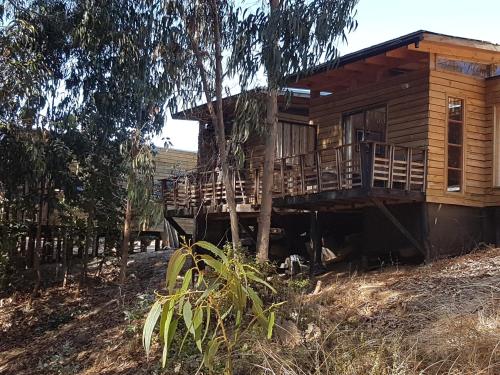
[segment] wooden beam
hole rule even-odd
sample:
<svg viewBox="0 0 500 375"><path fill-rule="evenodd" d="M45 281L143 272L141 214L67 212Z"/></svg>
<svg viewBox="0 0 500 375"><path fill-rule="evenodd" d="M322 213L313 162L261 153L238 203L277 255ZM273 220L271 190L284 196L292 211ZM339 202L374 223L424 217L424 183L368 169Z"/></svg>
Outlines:
<svg viewBox="0 0 500 375"><path fill-rule="evenodd" d="M319 225L318 212L314 211L310 213L310 230L309 232L312 243L312 253L309 272L310 272L310 277L313 277L317 271L318 266L321 265L321 254L322 250L321 239L321 231Z"/></svg>
<svg viewBox="0 0 500 375"><path fill-rule="evenodd" d="M385 205L384 203L376 198L371 199L375 205L384 215L388 219L392 222L401 233L408 239L411 244L425 256L427 255L424 248L415 238L390 211Z"/></svg>
<svg viewBox="0 0 500 375"><path fill-rule="evenodd" d="M177 223L173 217L166 217L167 222L176 230L178 234L182 236L189 237L189 234L185 232L185 230Z"/></svg>
<svg viewBox="0 0 500 375"><path fill-rule="evenodd" d="M389 51L386 52L386 56L391 57L407 60L411 62L420 61L427 61L428 59L428 53L424 51L421 51L412 49L412 50L408 49L408 47L405 47L401 48Z"/></svg>
<svg viewBox="0 0 500 375"><path fill-rule="evenodd" d="M252 241L256 246L257 243L257 233L251 229L248 225L240 221L239 220L239 224L241 228L245 232L249 235Z"/></svg>
<svg viewBox="0 0 500 375"><path fill-rule="evenodd" d="M496 64L500 63L500 52L496 51L489 51L482 49L474 48L443 43L426 41L425 40L420 42L418 47L411 45L408 47L410 50L433 53L445 56L443 57L463 59L467 61L491 64Z"/></svg>

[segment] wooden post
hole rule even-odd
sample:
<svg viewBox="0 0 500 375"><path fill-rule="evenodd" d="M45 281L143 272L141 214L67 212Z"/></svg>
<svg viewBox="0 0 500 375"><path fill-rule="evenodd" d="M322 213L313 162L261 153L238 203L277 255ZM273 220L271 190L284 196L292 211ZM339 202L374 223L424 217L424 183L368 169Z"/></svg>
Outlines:
<svg viewBox="0 0 500 375"><path fill-rule="evenodd" d="M255 203L258 204L260 203L259 200L260 193L259 195L260 189L260 169L256 169L255 174L256 172L256 176L255 181L256 179L255 186Z"/></svg>
<svg viewBox="0 0 500 375"><path fill-rule="evenodd" d="M423 179L422 192L425 192L426 190L427 178L427 149L424 149L423 152Z"/></svg>
<svg viewBox="0 0 500 375"><path fill-rule="evenodd" d="M319 265L321 265L321 257L322 249L321 238L321 234L318 217L318 211L313 211L310 215L310 239L312 242L312 253L310 259L311 259L310 264L310 277L314 276L316 272Z"/></svg>
<svg viewBox="0 0 500 375"><path fill-rule="evenodd" d="M132 233L131 233L129 241L129 250L130 254L134 253L135 243L135 238Z"/></svg>
<svg viewBox="0 0 500 375"><path fill-rule="evenodd" d="M300 182L301 193L302 195L305 194L305 183L304 164L304 156L303 154L299 156L299 160L300 176L301 184Z"/></svg>
<svg viewBox="0 0 500 375"><path fill-rule="evenodd" d="M140 243L140 252L147 252L148 242L145 238L141 238Z"/></svg>
<svg viewBox="0 0 500 375"><path fill-rule="evenodd" d="M338 180L338 189L341 190L343 186L343 181L341 173L341 166L342 158L341 151L339 147L338 146L335 150L336 158L336 165Z"/></svg>
<svg viewBox="0 0 500 375"><path fill-rule="evenodd" d="M27 249L26 258L26 264L28 268L32 268L33 266L33 262L35 243L35 236L34 232L31 228L29 232L29 233Z"/></svg>
<svg viewBox="0 0 500 375"><path fill-rule="evenodd" d="M217 190L216 178L216 174L214 169L212 172L212 188L213 192L212 193L213 197L212 201L212 205L214 208L217 204L217 195L216 188Z"/></svg>
<svg viewBox="0 0 500 375"><path fill-rule="evenodd" d="M319 150L315 152L316 160L316 164L317 184L317 192L321 192L322 190L322 176L321 157L320 152Z"/></svg>
<svg viewBox="0 0 500 375"><path fill-rule="evenodd" d="M62 239L61 234L62 236L62 232L60 229L57 234L56 253L56 261L59 262L61 261L62 257Z"/></svg>
<svg viewBox="0 0 500 375"><path fill-rule="evenodd" d="M189 183L187 175L184 177L185 183L185 205L187 208L190 207L190 200L189 191L189 187L188 183Z"/></svg>
<svg viewBox="0 0 500 375"><path fill-rule="evenodd" d="M281 196L284 197L285 197L285 177L284 173L285 167L285 160L283 157L280 161L280 167L281 185Z"/></svg>
<svg viewBox="0 0 500 375"><path fill-rule="evenodd" d="M393 171L394 151L394 147L393 145L389 145L389 157L388 168L389 166L388 175L388 188L392 188L393 186Z"/></svg>
<svg viewBox="0 0 500 375"><path fill-rule="evenodd" d="M411 148L408 147L407 149L406 156L407 165L406 172L406 184L405 188L408 192L411 188L411 172L412 152Z"/></svg>
<svg viewBox="0 0 500 375"><path fill-rule="evenodd" d="M96 235L94 239L94 245L92 257L97 257L99 255L98 252L99 254L100 236L98 235Z"/></svg>
<svg viewBox="0 0 500 375"><path fill-rule="evenodd" d="M430 264L432 255L431 252L430 238L429 240L430 229L428 213L428 207L426 201L421 204L421 238L424 250L425 250L425 262Z"/></svg>
<svg viewBox="0 0 500 375"><path fill-rule="evenodd" d="M21 256L25 257L26 255L26 249L27 239L26 235L22 235L20 239L20 252Z"/></svg>
<svg viewBox="0 0 500 375"><path fill-rule="evenodd" d="M178 209L177 192L177 186L178 188L177 180L174 180L173 187L173 191L174 209L176 210Z"/></svg>
<svg viewBox="0 0 500 375"><path fill-rule="evenodd" d="M155 252L160 251L161 248L160 243L161 242L160 238L156 238L155 241Z"/></svg>
<svg viewBox="0 0 500 375"><path fill-rule="evenodd" d="M364 142L363 142L359 144L360 150L361 176L361 184L363 188L368 189L373 187L374 179L374 160L375 162L373 155L377 144Z"/></svg>

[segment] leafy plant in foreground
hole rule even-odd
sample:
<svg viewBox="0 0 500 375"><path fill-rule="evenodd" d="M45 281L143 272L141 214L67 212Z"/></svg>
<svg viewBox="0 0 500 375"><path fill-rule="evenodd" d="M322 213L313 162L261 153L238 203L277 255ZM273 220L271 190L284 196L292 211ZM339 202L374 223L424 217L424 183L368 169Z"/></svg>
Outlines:
<svg viewBox="0 0 500 375"><path fill-rule="evenodd" d="M232 250L226 252L207 242L201 241L191 245L185 244L172 255L168 264L166 279L166 288L169 295L158 295L146 319L143 331L143 345L149 356L153 333L159 319L159 337L163 342L162 366L165 367L169 353L173 350L172 344L175 336L183 333L178 324L182 321L186 328L180 346L175 348L177 353L181 351L188 335L192 336L202 356L200 367L204 366L213 374L217 355L221 349L226 353L218 355L225 357L224 366L224 374L232 374L232 361L238 345L243 345L245 332L255 329L271 338L275 320L275 310L278 304L272 304L266 307L255 287L259 286L274 293L275 291L261 276L260 272L254 267L244 262L238 254ZM177 282L178 277L189 260L192 266L185 271L182 282ZM193 251L195 246L208 250L209 254L200 254ZM202 262L207 265L208 273L202 270ZM196 281L194 275L198 275Z"/></svg>

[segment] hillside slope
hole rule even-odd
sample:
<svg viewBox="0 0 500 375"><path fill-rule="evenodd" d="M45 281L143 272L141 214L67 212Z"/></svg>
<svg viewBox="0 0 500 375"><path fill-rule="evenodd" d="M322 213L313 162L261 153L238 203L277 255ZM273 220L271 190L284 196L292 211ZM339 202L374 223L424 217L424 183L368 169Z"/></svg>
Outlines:
<svg viewBox="0 0 500 375"><path fill-rule="evenodd" d="M442 260L430 265L414 267L389 267L359 275L330 273L321 277L322 290L313 295L304 290L292 293L288 290L289 301L281 316L273 341L255 342L239 359L236 367L239 374L441 374L500 374L500 249L489 249L453 259ZM111 262L105 268L106 274L94 278L91 287L81 291L74 284L66 289L51 286L30 308L27 304L28 296L20 293L2 300L0 307L0 374L148 374L161 373L157 356L147 361L141 346L141 332L144 315L152 299L152 292L163 284L167 253L133 255L129 284L121 292L114 283L118 273L117 265ZM176 370L182 374L194 373L189 363L179 363Z"/></svg>

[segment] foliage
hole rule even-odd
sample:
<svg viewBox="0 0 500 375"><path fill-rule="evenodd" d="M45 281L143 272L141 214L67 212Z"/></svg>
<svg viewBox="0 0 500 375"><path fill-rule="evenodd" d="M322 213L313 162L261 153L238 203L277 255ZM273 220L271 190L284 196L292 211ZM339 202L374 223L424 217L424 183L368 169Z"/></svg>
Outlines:
<svg viewBox="0 0 500 375"><path fill-rule="evenodd" d="M178 325L184 323L186 331L179 347L175 348L177 352L181 351L187 337L192 336L197 348L203 356L200 367L204 366L213 374L217 361L216 355L221 356L222 349L226 352L225 373L231 374L233 357L238 346L243 345L245 332L255 330L271 338L275 321L275 311L277 304L266 306L256 290L256 286L262 286L274 292L273 288L263 279L256 268L242 261L239 255L232 251L225 252L208 242L201 241L191 245L185 244L171 256L167 267L166 285L167 295L158 294L145 322L143 333L143 342L146 353L150 354L151 342L155 326L159 320L159 337L163 342L162 366L166 365L169 354L173 349L172 345L174 338L180 331ZM176 279L189 261L191 265L184 273L183 280L180 285ZM207 250L208 254L200 254L193 251L195 246ZM211 271L202 271L201 266L204 262ZM193 282L195 287L189 287Z"/></svg>

